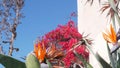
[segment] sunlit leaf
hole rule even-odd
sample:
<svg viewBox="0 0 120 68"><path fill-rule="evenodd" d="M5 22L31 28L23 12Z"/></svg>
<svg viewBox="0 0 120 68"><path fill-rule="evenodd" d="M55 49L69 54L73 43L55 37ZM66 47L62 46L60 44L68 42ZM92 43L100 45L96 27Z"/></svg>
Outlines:
<svg viewBox="0 0 120 68"><path fill-rule="evenodd" d="M40 64L38 59L32 54L31 53L27 56L26 61L26 67L29 68L40 68Z"/></svg>

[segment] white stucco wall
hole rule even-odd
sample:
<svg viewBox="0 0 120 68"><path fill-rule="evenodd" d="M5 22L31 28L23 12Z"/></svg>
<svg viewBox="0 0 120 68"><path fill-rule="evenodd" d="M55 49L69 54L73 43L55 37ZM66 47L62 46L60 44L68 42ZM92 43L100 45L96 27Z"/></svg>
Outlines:
<svg viewBox="0 0 120 68"><path fill-rule="evenodd" d="M92 6L91 7L89 3L88 2L85 6L86 0L77 0L78 12L78 29L80 33L84 33L82 32L86 33L84 35L90 34L89 37L90 39L91 37L94 41L92 42L94 42L92 46L93 46L93 48L94 52L98 52L107 62L109 62L106 46L106 44L102 36L102 32L106 27L109 23L108 23L109 21L107 17L106 19L106 13L101 14L100 10L101 6L98 1L99 0L94 0L94 2ZM94 57L91 55L90 56L90 62L94 67L95 68L99 68L98 64Z"/></svg>

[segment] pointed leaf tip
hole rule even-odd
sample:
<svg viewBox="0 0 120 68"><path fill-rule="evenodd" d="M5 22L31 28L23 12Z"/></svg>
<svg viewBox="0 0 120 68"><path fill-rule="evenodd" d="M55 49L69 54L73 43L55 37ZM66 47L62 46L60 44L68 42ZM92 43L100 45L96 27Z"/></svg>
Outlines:
<svg viewBox="0 0 120 68"><path fill-rule="evenodd" d="M26 67L29 68L40 68L40 64L38 59L31 53L29 54L28 55L26 59Z"/></svg>

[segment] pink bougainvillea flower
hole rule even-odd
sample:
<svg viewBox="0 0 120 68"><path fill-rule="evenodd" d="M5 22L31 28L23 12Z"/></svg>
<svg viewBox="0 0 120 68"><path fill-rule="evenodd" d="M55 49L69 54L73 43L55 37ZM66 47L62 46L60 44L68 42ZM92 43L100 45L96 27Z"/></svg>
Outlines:
<svg viewBox="0 0 120 68"><path fill-rule="evenodd" d="M34 52L39 61L39 62L43 62L46 54L46 49L43 43L42 46L40 42L38 42L38 43L34 45Z"/></svg>
<svg viewBox="0 0 120 68"><path fill-rule="evenodd" d="M64 64L65 64L65 68L69 68L71 64L71 63L75 61L75 56L73 52L71 51L66 54L65 58L63 58Z"/></svg>
<svg viewBox="0 0 120 68"><path fill-rule="evenodd" d="M66 68L69 68L71 64L77 60L75 54L74 56L73 50L71 50L75 44L82 40L83 36L82 38L82 34L79 33L77 27L76 27L74 22L71 20L65 25L58 25L57 28L49 32L42 37L43 41L44 39L44 44L46 48L47 51L46 52L45 58L47 59L51 59L52 57L52 59L56 58L54 59L58 58L59 60L63 60L63 62ZM78 52L78 54L82 55L86 60L89 59L89 53L86 49L85 45L81 46L80 44L76 49L75 47L76 52Z"/></svg>
<svg viewBox="0 0 120 68"><path fill-rule="evenodd" d="M110 43L115 44L117 42L116 31L115 33L113 26L112 28L112 23L110 26L110 31L108 30L106 30L106 33L103 33L103 36L106 41Z"/></svg>
<svg viewBox="0 0 120 68"><path fill-rule="evenodd" d="M86 47L85 45L81 45L79 46L75 49L77 53L83 56L83 58L85 58L88 62L89 58L89 52Z"/></svg>

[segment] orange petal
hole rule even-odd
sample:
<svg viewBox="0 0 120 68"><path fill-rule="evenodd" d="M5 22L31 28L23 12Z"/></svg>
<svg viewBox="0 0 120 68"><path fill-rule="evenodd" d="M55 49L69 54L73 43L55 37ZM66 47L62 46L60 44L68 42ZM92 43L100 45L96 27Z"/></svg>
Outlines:
<svg viewBox="0 0 120 68"><path fill-rule="evenodd" d="M46 49L44 45L42 47L40 43L41 42L37 43L37 48L35 44L34 46L34 52L39 61L42 62L44 60L46 52Z"/></svg>
<svg viewBox="0 0 120 68"><path fill-rule="evenodd" d="M36 47L36 43L34 46L34 52L36 56L37 58L38 56L38 48Z"/></svg>
<svg viewBox="0 0 120 68"><path fill-rule="evenodd" d="M117 39L116 39L116 34L113 27L112 27L112 24L110 25L110 31L106 30L106 33L103 33L103 36L106 41L110 43L113 43L113 44L117 42ZM107 34L106 34L107 33Z"/></svg>
<svg viewBox="0 0 120 68"><path fill-rule="evenodd" d="M103 36L106 41L110 43L112 43L112 41L110 37L110 36L104 33L103 32Z"/></svg>
<svg viewBox="0 0 120 68"><path fill-rule="evenodd" d="M110 29L112 37L112 40L115 44L117 42L116 35L116 31L115 33L113 26L112 28L112 23L110 26Z"/></svg>

